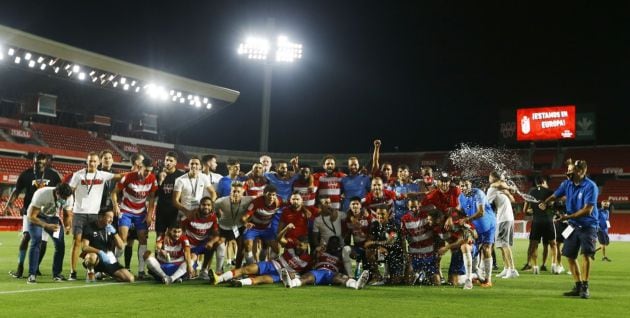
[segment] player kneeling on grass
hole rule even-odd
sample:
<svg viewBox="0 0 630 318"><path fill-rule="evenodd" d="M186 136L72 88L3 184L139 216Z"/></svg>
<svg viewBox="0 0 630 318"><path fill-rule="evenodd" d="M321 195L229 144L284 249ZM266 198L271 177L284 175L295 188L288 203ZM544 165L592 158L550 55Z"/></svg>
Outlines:
<svg viewBox="0 0 630 318"><path fill-rule="evenodd" d="M220 241L219 230L217 215L212 211L213 207L213 202L211 197L203 197L200 201L200 206L195 211L191 217L182 221L182 227L188 240L189 240L192 260L195 270L199 255L203 255L203 260L201 268L201 279L209 280L208 267L213 253L217 246L221 245ZM221 266L217 266L218 271Z"/></svg>
<svg viewBox="0 0 630 318"><path fill-rule="evenodd" d="M285 235L296 228L291 222L279 232L278 239L280 245L284 247L284 252L275 259L270 261L265 261L249 264L244 267L231 270L226 272L219 276L215 274L211 271L211 283L215 284L231 281L233 287L240 287L249 285L268 284L276 283L280 281L280 271L284 270L294 274L301 274L310 268L311 257L308 252L309 240L307 234L296 239L286 238ZM244 274L249 275L257 275L244 279L233 280L234 277L239 277Z"/></svg>
<svg viewBox="0 0 630 318"><path fill-rule="evenodd" d="M389 276L388 284L400 284L404 282L405 259L406 258L403 246L402 236L393 219L390 219L390 205L382 204L374 206L377 212L371 212L377 216L370 226L370 230L368 238L364 244L366 251L367 261L366 268L370 274L370 285L382 285L386 283L379 271L379 262L384 262Z"/></svg>
<svg viewBox="0 0 630 318"><path fill-rule="evenodd" d="M451 209L450 217L453 219L453 225L447 230L445 230L443 224L444 219L442 213L438 210L429 211L429 217L430 221L435 227L435 231L439 233L440 238L445 241L445 245L439 248L438 254L443 255L449 250L451 251L451 260L449 268L448 279L449 283L454 286L464 285L463 289L473 289L472 281L473 277L472 270L473 265L472 254L474 254L474 242L477 236L473 227L468 223L462 212L456 209Z"/></svg>
<svg viewBox="0 0 630 318"><path fill-rule="evenodd" d="M315 269L310 271L298 278L294 272L289 272L285 267L280 270L282 280L285 287L290 288L298 287L309 284L320 285L344 285L349 288L358 289L362 289L366 284L370 275L367 270L362 272L358 279L351 278L339 272L339 268L343 266L341 253L342 245L338 236L333 236L329 238L328 242L325 246L321 246L317 252L317 262L314 266Z"/></svg>
<svg viewBox="0 0 630 318"><path fill-rule="evenodd" d="M190 245L187 237L183 233L182 227L178 222L168 227L166 234L161 235L156 242L156 246L155 257L149 250L143 255L147 265L150 274L159 281L160 280L167 285L173 282L181 282L181 278L188 274L190 278L195 274L192 264Z"/></svg>
<svg viewBox="0 0 630 318"><path fill-rule="evenodd" d="M120 282L134 282L134 276L119 263L110 247L115 246L122 249L124 243L112 225L114 215L113 211L104 209L99 211L97 220L85 225L82 231L82 249L83 265L87 270L87 275L86 282L95 282L95 272L101 272L107 274Z"/></svg>

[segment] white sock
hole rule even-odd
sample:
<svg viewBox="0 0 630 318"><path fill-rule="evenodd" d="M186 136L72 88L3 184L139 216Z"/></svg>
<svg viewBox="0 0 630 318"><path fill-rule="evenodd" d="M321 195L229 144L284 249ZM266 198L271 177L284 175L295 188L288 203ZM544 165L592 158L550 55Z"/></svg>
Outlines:
<svg viewBox="0 0 630 318"><path fill-rule="evenodd" d="M223 272L223 268L225 257L226 252L226 248L225 244L219 244L216 248L216 271L219 272Z"/></svg>
<svg viewBox="0 0 630 318"><path fill-rule="evenodd" d="M342 257L344 268L346 272L347 275L350 276L352 275L352 261L350 257L351 251L351 247L349 246L344 246L342 250Z"/></svg>
<svg viewBox="0 0 630 318"><path fill-rule="evenodd" d="M302 285L302 283L300 279L298 278L294 278L292 281L292 285L295 285L293 286L298 287Z"/></svg>
<svg viewBox="0 0 630 318"><path fill-rule="evenodd" d="M487 281L487 282L491 282L492 272L492 257L488 257L490 258L483 259L484 267L484 275Z"/></svg>
<svg viewBox="0 0 630 318"><path fill-rule="evenodd" d="M119 258L123 255L125 247L126 247L126 244L123 244L122 248L120 248L116 247L114 253L115 253L115 257L118 258Z"/></svg>
<svg viewBox="0 0 630 318"><path fill-rule="evenodd" d="M479 270L480 256L479 252L474 258L473 256L472 263L472 271L473 273L477 273Z"/></svg>
<svg viewBox="0 0 630 318"><path fill-rule="evenodd" d="M156 258L152 256L151 256L146 259L147 267L153 272L157 274L161 277L164 278L169 276L165 274Z"/></svg>
<svg viewBox="0 0 630 318"><path fill-rule="evenodd" d="M354 288L355 290L357 286L357 282L356 280L351 278L347 280L345 286L349 288Z"/></svg>
<svg viewBox="0 0 630 318"><path fill-rule="evenodd" d="M147 250L147 246L146 244L144 245L139 245L138 248L138 270L139 272L143 272L145 271L145 267L144 254L145 254Z"/></svg>
<svg viewBox="0 0 630 318"><path fill-rule="evenodd" d="M223 282L230 281L234 276L232 271L230 270L231 271L227 271L221 275L220 274L219 281L219 282Z"/></svg>
<svg viewBox="0 0 630 318"><path fill-rule="evenodd" d="M184 261L173 274L172 276L171 274L171 279L174 281L181 277L187 273L187 265Z"/></svg>
<svg viewBox="0 0 630 318"><path fill-rule="evenodd" d="M244 279L241 279L240 282L241 282L243 286L253 285L253 283L252 279L248 278Z"/></svg>
<svg viewBox="0 0 630 318"><path fill-rule="evenodd" d="M254 258L253 253L252 251L246 253L246 263L249 264L253 264L255 262Z"/></svg>
<svg viewBox="0 0 630 318"><path fill-rule="evenodd" d="M463 253L463 257L464 265L466 273L466 279L470 280L472 276L471 277L472 271L472 256L470 251Z"/></svg>

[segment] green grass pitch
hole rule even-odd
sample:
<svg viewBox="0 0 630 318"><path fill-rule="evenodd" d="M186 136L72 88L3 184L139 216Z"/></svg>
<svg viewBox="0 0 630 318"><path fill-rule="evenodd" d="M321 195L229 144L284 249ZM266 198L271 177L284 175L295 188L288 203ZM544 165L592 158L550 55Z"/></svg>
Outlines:
<svg viewBox="0 0 630 318"><path fill-rule="evenodd" d="M628 267L630 263L630 242L611 242L608 253L613 262L602 262L599 253L593 265L591 282L591 299L567 298L561 295L573 286L571 275L555 275L545 272L537 276L524 271L519 278L506 280L494 277L494 288L484 289L477 286L471 291L446 286L438 287L370 286L358 291L336 286L309 286L293 289L287 289L278 284L245 288L216 287L200 281L192 281L166 286L151 282L128 284L115 284L109 281L86 284L83 280L85 273L81 267L78 281L56 283L51 280L51 263L54 246L50 245L41 269L44 274L35 285L27 285L25 279L13 279L6 273L15 269L19 236L18 232L0 232L0 317L260 317L274 316L285 317L503 317L628 317L630 310L630 281ZM516 264L520 267L525 263L526 240L517 240L515 248ZM64 272L67 276L69 270L70 237L68 236ZM443 271L447 271L448 257L442 263ZM135 273L135 258L131 266Z"/></svg>

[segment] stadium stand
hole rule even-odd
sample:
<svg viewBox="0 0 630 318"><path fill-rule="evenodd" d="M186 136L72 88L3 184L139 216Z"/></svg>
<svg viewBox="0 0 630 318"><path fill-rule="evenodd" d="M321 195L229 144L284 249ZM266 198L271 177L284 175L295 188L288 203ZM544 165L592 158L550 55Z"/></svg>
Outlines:
<svg viewBox="0 0 630 318"><path fill-rule="evenodd" d="M630 179L619 179L617 180L610 180L605 183L600 194L600 200L607 199L613 201L628 201L630 198Z"/></svg>
<svg viewBox="0 0 630 318"><path fill-rule="evenodd" d="M622 167L630 165L630 146L597 146L599 147L577 148L566 148L564 154L564 158L570 158L586 160L589 167Z"/></svg>
<svg viewBox="0 0 630 318"><path fill-rule="evenodd" d="M88 131L84 130L51 125L38 123L32 123L31 128L52 148L63 149L86 152L92 150L99 151L103 149L111 148L109 144L103 139L91 135ZM119 163L122 159L119 154L114 154L114 160Z"/></svg>

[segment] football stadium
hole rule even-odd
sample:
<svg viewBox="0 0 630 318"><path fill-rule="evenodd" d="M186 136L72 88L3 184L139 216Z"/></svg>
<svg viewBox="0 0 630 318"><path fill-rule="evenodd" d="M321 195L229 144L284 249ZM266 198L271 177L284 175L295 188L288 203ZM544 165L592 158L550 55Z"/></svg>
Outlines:
<svg viewBox="0 0 630 318"><path fill-rule="evenodd" d="M287 74L286 65L308 64L318 50L293 36L245 37L231 49L232 58L252 68L240 75L222 73L201 79L172 67L159 67L69 43L16 24L4 25L0 14L0 300L3 317L176 317L196 315L215 317L283 316L396 317L460 317L477 314L489 317L568 317L623 316L629 311L630 287L627 266L630 256L630 146L621 123L615 131L623 137L608 139L611 111L600 105L569 98L524 98L473 118L455 121L455 117L473 116L469 109L444 106L443 101L457 102L459 97L446 97L436 104L441 118L430 125L419 113L396 108L396 116L338 110L339 114L313 114L310 118L294 109L276 117L276 99L298 103L302 98L326 103L334 99L306 89L293 99L284 89L300 79ZM276 31L285 26L279 19L265 18L259 28ZM297 139L302 146L312 142L314 151L291 150ZM255 104L256 114L244 114L244 104ZM484 135L469 134L471 120ZM448 141L423 146L424 139L442 139ZM357 81L364 91L378 84ZM162 65L189 63L196 61L166 61ZM250 86L261 94L252 99ZM398 124L417 127L403 131ZM307 6L293 13L310 11ZM209 63L221 64L214 56Z"/></svg>

